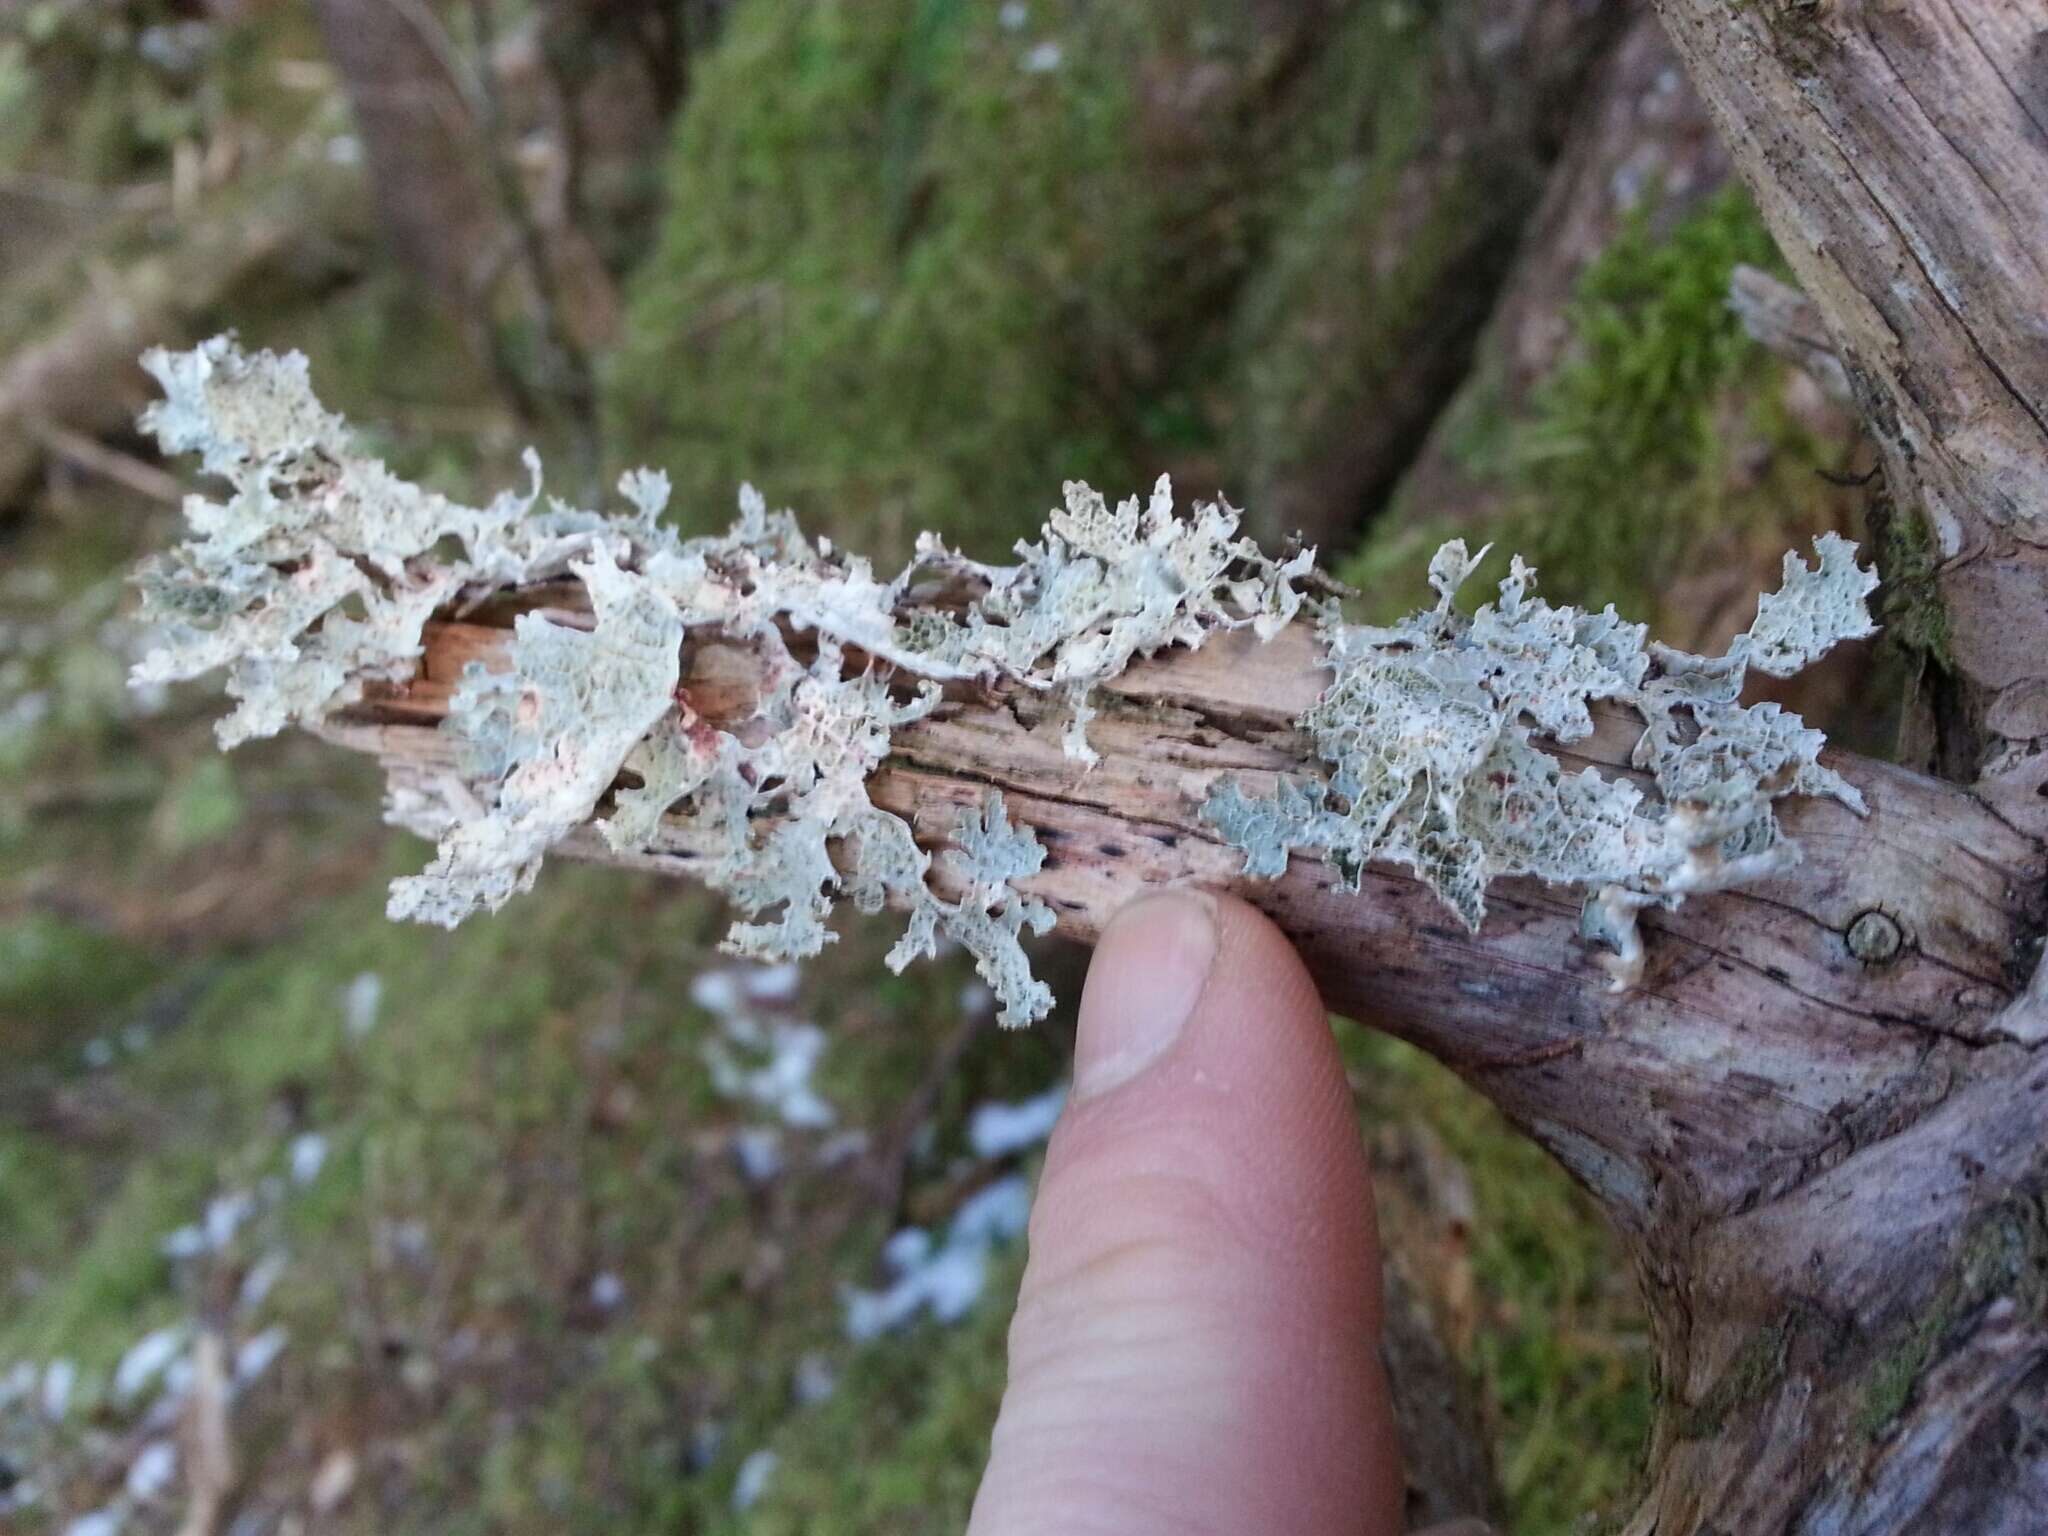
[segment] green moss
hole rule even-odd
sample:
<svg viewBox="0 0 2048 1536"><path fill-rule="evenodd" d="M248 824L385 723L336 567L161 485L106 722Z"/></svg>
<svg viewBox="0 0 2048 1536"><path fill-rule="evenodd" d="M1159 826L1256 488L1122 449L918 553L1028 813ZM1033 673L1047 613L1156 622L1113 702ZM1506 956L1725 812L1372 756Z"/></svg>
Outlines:
<svg viewBox="0 0 2048 1536"><path fill-rule="evenodd" d="M224 754L201 758L172 780L159 800L152 820L157 845L166 853L178 854L222 840L241 824L247 807L236 785L233 767Z"/></svg>
<svg viewBox="0 0 2048 1536"><path fill-rule="evenodd" d="M1775 265L1775 248L1747 196L1732 190L1717 196L1659 240L1651 234L1647 213L1637 217L1584 273L1568 315L1575 335L1571 357L1535 393L1530 417L1510 452L1529 504L1517 518L1518 543L1569 601L1592 591L1645 612L1703 531L1740 514L1724 490L1729 477L1716 408L1725 391L1769 367L1767 357L1745 334L1727 304L1728 281L1736 264Z"/></svg>
<svg viewBox="0 0 2048 1536"><path fill-rule="evenodd" d="M1886 496L1872 510L1871 521L1882 584L1876 601L1887 643L1948 673L1954 672L1948 615L1935 581L1938 558L1925 519L1911 511L1901 514Z"/></svg>
<svg viewBox="0 0 2048 1536"><path fill-rule="evenodd" d="M1117 180L1117 141L1130 108L1099 50L1071 48L1072 65L1038 76L1018 67L1028 41L998 29L992 11L929 0L757 4L741 5L702 70L675 137L663 238L637 284L610 397L616 435L675 475L682 515L694 525L722 523L744 478L838 531L865 530L900 553L916 528L995 531L1034 524L1051 486L1040 465L1115 479L1122 468L1105 421L1075 421L1054 338L1098 289L1105 249L1125 244L1123 200L1104 195ZM1086 242L1050 237L1049 225L1077 235L1086 210L1110 215Z"/></svg>
<svg viewBox="0 0 2048 1536"><path fill-rule="evenodd" d="M717 1521L711 1528L777 1536L820 1530L889 1532L901 1536L958 1532L966 1524L1005 1381L1005 1341L1024 1256L1016 1244L993 1265L983 1302L965 1322L949 1329L924 1328L902 1339L887 1339L855 1353L833 1397L810 1412L796 1416L769 1444L780 1458L768 1495L746 1521Z"/></svg>
<svg viewBox="0 0 2048 1536"><path fill-rule="evenodd" d="M1908 1405L1921 1378L1938 1359L1952 1334L1994 1300L2011 1297L2025 1312L2038 1315L2048 1308L2048 1209L2039 1195L2023 1195L2007 1200L1978 1218L1964 1234L1952 1265L1921 1312L1880 1344L1876 1358L1865 1374L1861 1403L1852 1424L1856 1432L1870 1439L1878 1438Z"/></svg>
<svg viewBox="0 0 2048 1536"><path fill-rule="evenodd" d="M1233 327L1231 464L1248 505L1274 535L1303 518L1344 526L1369 509L1302 506L1292 481L1304 475L1321 496L1318 471L1347 462L1361 436L1419 434L1462 361L1461 337L1477 330L1536 184L1531 165L1508 146L1483 142L1483 133L1451 163L1418 177L1417 168L1442 153L1440 112L1432 112L1444 35L1472 22L1459 6L1433 5L1360 9L1324 52L1305 96L1316 120L1290 148L1295 163L1272 185L1274 232L1239 301ZM1391 468L1401 451L1389 441L1383 454Z"/></svg>
<svg viewBox="0 0 2048 1536"><path fill-rule="evenodd" d="M1323 21L1280 24L1219 0L1122 7L1044 0L1013 30L995 8L948 0L760 0L737 7L676 129L661 245L635 281L626 344L611 375L610 412L619 449L670 466L684 517L702 525L724 519L741 479L888 554L925 526L987 546L1035 528L1062 478L1130 489L1165 467L1212 475L1226 434L1233 445L1219 481L1243 500L1250 457L1271 469L1309 444L1283 431L1308 366L1275 341L1317 294L1345 296L1361 228L1392 194L1401 157L1420 135L1424 19L1378 7L1325 38ZM1430 259L1426 229L1400 271L1385 276L1385 308L1398 309ZM1282 52L1313 38L1320 59L1311 88L1276 82ZM1225 432L1245 388L1256 397L1246 422ZM1452 227L1471 210L1445 204L1435 222ZM1254 295L1243 284L1262 261L1273 269Z"/></svg>
<svg viewBox="0 0 2048 1536"><path fill-rule="evenodd" d="M40 1033L54 1020L74 1021L112 1008L138 994L155 969L149 957L130 944L48 913L33 913L0 925L0 1033L12 1058L19 1062L24 1048L19 1030Z"/></svg>
<svg viewBox="0 0 2048 1536"><path fill-rule="evenodd" d="M1677 1432L1681 1438L1708 1438L1718 1434L1730 1414L1762 1398L1783 1378L1787 1348L1796 1330L1790 1321L1781 1319L1757 1330L1743 1343L1720 1376L1698 1402L1680 1412Z"/></svg>
<svg viewBox="0 0 2048 1536"><path fill-rule="evenodd" d="M1452 457L1491 508L1481 523L1458 530L1472 543L1493 541L1524 554L1538 567L1552 599L1597 606L1612 601L1632 615L1655 617L1660 598L1710 540L1731 530L1804 529L1831 492L1815 471L1829 467L1839 449L1818 441L1783 408L1780 385L1787 369L1746 336L1726 300L1735 265L1779 266L1769 235L1745 194L1730 188L1660 234L1651 207L1640 209L1582 275L1565 314L1573 334L1564 359L1513 411L1503 411L1498 380L1482 376L1462 396ZM1405 553L1419 542L1397 506L1340 574L1356 585L1383 580L1396 545Z"/></svg>
<svg viewBox="0 0 2048 1536"><path fill-rule="evenodd" d="M96 1189L82 1159L68 1159L66 1184L9 1202L24 1207L24 1226L44 1228L43 1256L63 1258L61 1283L37 1290L0 1325L0 1359L73 1358L88 1374L108 1371L133 1339L181 1310L159 1244L165 1234L198 1216L209 1187L211 1167L188 1147L140 1161L111 1191ZM70 1201L90 1202L81 1209L67 1208Z"/></svg>
<svg viewBox="0 0 2048 1536"><path fill-rule="evenodd" d="M1448 1071L1409 1047L1340 1019L1337 1037L1353 1082L1360 1087L1362 1124L1369 1130L1415 1115L1435 1130L1469 1173L1476 1212L1470 1237L1478 1315L1473 1366L1497 1437L1497 1462L1516 1531L1524 1536L1562 1536L1580 1531L1589 1513L1615 1508L1633 1490L1648 1436L1651 1405L1646 1327L1627 1254L1588 1196L1540 1148L1509 1130L1495 1110Z"/></svg>

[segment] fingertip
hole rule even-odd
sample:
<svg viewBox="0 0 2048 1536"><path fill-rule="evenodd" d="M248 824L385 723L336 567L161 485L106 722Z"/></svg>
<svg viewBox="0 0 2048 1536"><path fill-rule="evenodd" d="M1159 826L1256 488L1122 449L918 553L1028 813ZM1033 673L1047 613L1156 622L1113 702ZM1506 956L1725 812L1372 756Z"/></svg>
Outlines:
<svg viewBox="0 0 2048 1536"><path fill-rule="evenodd" d="M1306 1535L1393 1531L1400 1483L1377 1354L1378 1262L1366 1165L1340 1061L1312 981L1283 934L1252 906L1227 896L1177 891L1136 903L1106 929L1082 1002L1074 1099L1054 1134L1033 1215L1030 1259L1011 1336L1011 1378L973 1527L976 1536L1015 1531L1282 1529Z"/></svg>
<svg viewBox="0 0 2048 1536"><path fill-rule="evenodd" d="M1084 1102L1128 1081L1172 1047L1203 994L1218 952L1217 899L1208 893L1190 887L1144 896L1120 909L1105 928L1091 962L1079 1010L1073 1077L1075 1102Z"/></svg>

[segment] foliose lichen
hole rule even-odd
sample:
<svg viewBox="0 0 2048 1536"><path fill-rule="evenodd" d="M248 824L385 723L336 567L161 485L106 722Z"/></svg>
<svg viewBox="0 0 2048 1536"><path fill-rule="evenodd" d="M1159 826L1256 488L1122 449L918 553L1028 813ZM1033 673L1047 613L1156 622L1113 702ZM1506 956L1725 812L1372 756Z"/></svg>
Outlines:
<svg viewBox="0 0 2048 1536"><path fill-rule="evenodd" d="M541 607L517 617L504 671L469 664L445 715L456 765L433 783L394 783L387 814L439 840L429 868L393 884L390 914L453 925L530 887L548 850L591 821L615 853L632 855L679 836L739 912L725 946L758 959L804 958L828 943L834 900L909 913L892 968L953 940L971 952L1010 1025L1042 1017L1052 999L1031 973L1018 935L1050 927L1052 912L1014 887L1040 869L1045 851L992 791L957 827L941 897L908 822L872 802L867 785L897 729L936 708L945 683L1006 683L1053 695L1066 709L1065 751L1086 765L1092 692L1137 657L1240 627L1269 639L1299 613L1313 552L1275 563L1237 533L1239 514L1219 501L1177 515L1168 484L1114 506L1078 482L1012 566L982 565L927 537L909 567L887 581L743 488L738 519L724 535L685 540L663 523L667 478L639 470L619 483L628 510L600 514L543 497L537 459L527 489L474 509L402 481L355 447L344 422L318 405L303 357L244 353L221 337L188 352L146 356L166 395L143 418L168 452L197 452L230 495L186 499L190 537L137 577L159 640L134 673L155 685L224 668L236 707L218 728L223 745L325 721L415 674L428 618L469 598L574 577L589 595L588 615ZM1590 888L1581 931L1604 946L1618 988L1641 977L1640 909L1777 872L1798 858L1772 807L1785 794L1829 795L1860 812L1856 789L1817 761L1822 735L1776 705L1739 702L1748 671L1788 677L1840 641L1872 632L1865 601L1875 583L1844 540L1824 534L1814 567L1787 554L1782 585L1720 658L1646 644L1645 627L1532 597L1534 573L1517 557L1492 603L1466 618L1453 599L1479 562L1454 540L1429 564L1436 605L1386 629L1348 625L1326 604L1317 628L1335 677L1301 722L1330 771L1257 798L1221 782L1201 811L1256 875L1278 875L1293 849L1320 850L1354 883L1373 858L1408 866L1476 930L1489 880L1517 873ZM678 686L691 648L714 643L750 652L760 694L746 720L707 721ZM1589 768L1569 774L1547 748L1591 735L1594 700L1631 707L1643 721L1633 761L1655 790Z"/></svg>
<svg viewBox="0 0 2048 1536"><path fill-rule="evenodd" d="M1322 850L1355 887L1367 861L1406 865L1476 931L1490 880L1518 874L1590 888L1581 934L1613 952L1603 957L1618 990L1636 984L1644 965L1637 912L1771 874L1797 862L1798 848L1780 829L1773 803L1787 794L1828 795L1861 814L1858 790L1817 760L1824 737L1776 704L1739 702L1748 671L1788 677L1840 642L1872 633L1865 600L1877 582L1843 538L1822 534L1814 567L1787 553L1780 590L1761 598L1755 622L1719 657L1701 657L1645 641L1645 626L1533 598L1534 573L1516 556L1495 600L1466 618L1453 597L1478 564L1460 540L1444 545L1428 568L1438 603L1389 628L1350 626L1331 608L1318 625L1334 679L1300 722L1330 770L1326 778L1281 782L1271 797L1250 797L1229 780L1214 789L1201 814L1244 854L1248 874L1278 876L1293 848ZM1614 701L1642 718L1632 766L1648 773L1656 794L1591 768L1569 774L1537 738L1565 745L1593 734L1592 701Z"/></svg>
<svg viewBox="0 0 2048 1536"><path fill-rule="evenodd" d="M897 727L933 709L945 682L1006 682L1058 696L1068 711L1067 753L1088 763L1089 694L1136 657L1242 626L1269 637L1296 615L1312 552L1277 565L1236 534L1238 513L1219 502L1176 516L1168 483L1115 507L1073 482L1038 542L1018 545L1016 565L984 566L926 540L908 569L882 582L865 560L811 541L749 488L727 534L685 540L659 521L669 494L665 476L640 470L620 482L630 510L606 515L543 499L537 459L528 490L473 509L404 482L355 447L344 422L317 403L302 355L248 354L219 337L187 353L152 352L143 360L166 393L143 417L167 452L196 452L231 494L186 499L189 539L140 571L144 615L158 626L157 644L134 671L137 683L166 683L223 668L237 707L218 728L223 745L322 722L414 674L428 618L464 597L575 576L590 594L589 618L541 609L518 617L505 672L469 665L443 723L459 750L449 783L394 789L390 814L439 837L430 867L393 885L390 914L452 925L531 886L546 851L613 802L598 829L616 852L639 852L673 829L714 850L706 876L740 910L726 947L760 959L810 956L833 938L824 921L840 893L866 911L892 904L909 912L909 928L888 959L897 969L949 938L971 951L1010 1025L1041 1017L1051 996L1032 976L1017 935L1050 926L1051 911L1014 890L1045 858L1032 832L1011 825L998 793L962 819L948 872L962 895L948 902L928 885L932 862L904 820L872 804L866 785ZM701 719L677 689L687 648L711 639L753 651L764 687L752 718L729 729ZM939 578L978 592L964 607L920 603L912 583Z"/></svg>

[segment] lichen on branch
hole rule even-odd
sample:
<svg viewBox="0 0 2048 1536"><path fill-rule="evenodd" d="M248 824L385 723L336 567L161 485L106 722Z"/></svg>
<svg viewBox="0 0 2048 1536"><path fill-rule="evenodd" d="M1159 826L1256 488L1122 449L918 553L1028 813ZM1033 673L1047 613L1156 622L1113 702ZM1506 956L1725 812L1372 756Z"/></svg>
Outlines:
<svg viewBox="0 0 2048 1536"><path fill-rule="evenodd" d="M391 915L453 925L530 887L548 850L591 820L615 854L647 852L672 830L707 855L698 867L739 911L726 947L757 958L805 958L833 939L827 921L838 897L910 915L889 963L898 969L947 938L969 949L1011 1024L1042 1017L1052 999L1032 975L1018 935L1050 927L1052 912L1015 888L1045 857L993 790L956 828L941 897L908 822L874 804L867 785L899 729L937 708L945 685L1011 685L1050 695L1065 713L1064 752L1090 766L1091 695L1138 657L1242 627L1268 639L1296 618L1313 554L1273 562L1237 533L1238 513L1219 501L1177 515L1168 483L1115 506L1077 482L1013 565L982 565L926 537L910 565L888 581L742 488L739 518L724 535L685 539L664 523L668 480L645 470L621 479L626 510L598 513L544 497L536 458L529 487L473 509L405 482L356 448L343 421L318 405L302 356L248 355L219 338L189 352L146 357L166 394L144 417L168 452L195 451L231 494L186 499L190 536L137 577L159 639L135 673L153 684L224 669L237 706L218 728L224 746L296 724L314 728L416 672L428 618L504 590L574 577L589 594L588 616L543 608L518 615L503 671L469 663L441 724L457 749L447 784L392 797L391 815L439 841L429 868L393 884ZM1776 705L1739 702L1749 670L1787 677L1840 641L1871 632L1864 601L1875 582L1844 540L1824 534L1816 567L1787 555L1784 582L1722 658L1645 645L1645 627L1533 598L1533 573L1517 557L1495 600L1466 618L1453 599L1478 562L1453 541L1430 564L1437 604L1387 629L1350 626L1327 604L1317 628L1335 678L1300 721L1330 771L1255 799L1221 782L1201 811L1256 876L1278 875L1294 848L1321 852L1355 882L1368 860L1405 864L1476 930L1489 880L1518 873L1591 888L1583 931L1610 948L1617 986L1641 973L1637 910L1777 872L1798 857L1772 808L1787 793L1829 795L1860 811L1856 790L1817 761L1822 735ZM1655 786L1562 767L1545 746L1591 735L1597 700L1630 706L1644 722L1633 760ZM706 720L678 685L693 650L713 644L746 652L757 694L746 718Z"/></svg>
<svg viewBox="0 0 2048 1536"><path fill-rule="evenodd" d="M1388 628L1352 626L1326 611L1318 630L1335 677L1300 722L1330 770L1326 778L1282 782L1271 797L1249 797L1230 781L1213 790L1202 817L1245 853L1248 874L1277 876L1294 848L1323 851L1355 886L1366 863L1376 859L1407 866L1476 932L1491 879L1520 874L1590 888L1581 932L1614 952L1605 959L1618 989L1641 978L1637 911L1766 876L1797 862L1798 848L1780 829L1772 803L1787 794L1826 795L1861 813L1856 788L1817 761L1824 737L1776 704L1739 702L1747 672L1789 677L1841 642L1873 632L1865 601L1878 578L1856 563L1853 544L1822 534L1814 567L1787 553L1780 590L1761 597L1756 619L1722 657L1706 658L1645 641L1646 626L1533 598L1534 574L1517 555L1493 602L1466 618L1453 599L1479 563L1460 539L1442 547L1428 568L1438 603ZM1631 707L1644 721L1632 764L1650 775L1656 795L1591 768L1568 774L1537 738L1565 745L1593 734L1590 702L1605 700Z"/></svg>
<svg viewBox="0 0 2048 1536"><path fill-rule="evenodd" d="M631 510L605 515L542 498L538 460L528 490L473 509L405 482L356 448L343 420L319 406L302 355L246 354L219 337L187 353L151 352L144 361L166 392L144 417L167 452L192 452L231 488L227 499L187 498L188 539L137 577L159 640L136 670L137 682L164 683L224 668L236 708L218 729L223 745L323 721L361 702L371 683L405 683L415 672L427 619L465 598L573 575L591 594L590 628L542 610L519 616L504 673L469 664L443 726L459 746L460 775L431 817L440 848L427 871L395 882L390 913L452 925L531 886L547 850L612 802L600 830L616 852L645 850L667 822L714 848L706 879L740 910L727 947L763 959L810 956L832 938L824 922L840 893L867 911L891 904L910 913L910 928L888 958L897 969L947 937L970 950L1011 1025L1043 1016L1051 996L1031 975L1017 935L1050 926L1051 912L1013 888L1044 860L1032 832L1011 826L998 793L961 821L950 871L963 895L948 902L928 886L931 860L901 819L873 804L866 787L896 728L932 710L945 683L1007 683L1054 695L1067 710L1066 753L1087 764L1091 692L1138 657L1243 626L1269 637L1295 617L1312 554L1276 564L1236 534L1239 514L1219 502L1176 516L1168 483L1114 507L1078 482L1012 566L980 565L927 539L909 568L882 582L865 560L811 541L749 488L727 534L685 540L663 523L667 478L640 470L620 482ZM753 652L762 689L751 719L713 726L676 691L688 647L713 641ZM913 584L943 578L976 593L964 606L922 601Z"/></svg>

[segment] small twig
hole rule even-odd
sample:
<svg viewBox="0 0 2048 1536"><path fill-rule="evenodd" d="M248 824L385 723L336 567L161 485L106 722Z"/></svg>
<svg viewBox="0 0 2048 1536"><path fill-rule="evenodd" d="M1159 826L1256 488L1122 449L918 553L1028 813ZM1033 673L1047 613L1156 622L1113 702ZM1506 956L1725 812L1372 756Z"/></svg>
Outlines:
<svg viewBox="0 0 2048 1536"><path fill-rule="evenodd" d="M884 1139L873 1155L868 1176L881 1209L893 1214L901 1210L911 1150L920 1126L931 1116L946 1082L952 1080L969 1048L993 1025L993 1014L987 1009L976 1009L957 1025L897 1112Z"/></svg>
<svg viewBox="0 0 2048 1536"><path fill-rule="evenodd" d="M1768 351L1802 369L1836 403L1854 405L1853 392L1846 371L1833 346L1818 308L1798 289L1757 268L1737 264L1729 281L1728 304L1749 336Z"/></svg>
<svg viewBox="0 0 2048 1536"><path fill-rule="evenodd" d="M182 506L183 492L179 478L159 468L80 433L43 418L32 418L27 425L32 436L48 451L89 472L115 482L151 500L172 507Z"/></svg>
<svg viewBox="0 0 2048 1536"><path fill-rule="evenodd" d="M193 1352L194 1376L184 1423L184 1464L189 1503L177 1536L211 1536L217 1528L234 1480L233 1454L227 1418L227 1406L230 1393L225 1345L218 1331L210 1327L201 1331Z"/></svg>
<svg viewBox="0 0 2048 1536"><path fill-rule="evenodd" d="M155 212L171 205L171 189L167 183L151 182L106 189L59 176L29 171L0 172L0 194L96 212Z"/></svg>

